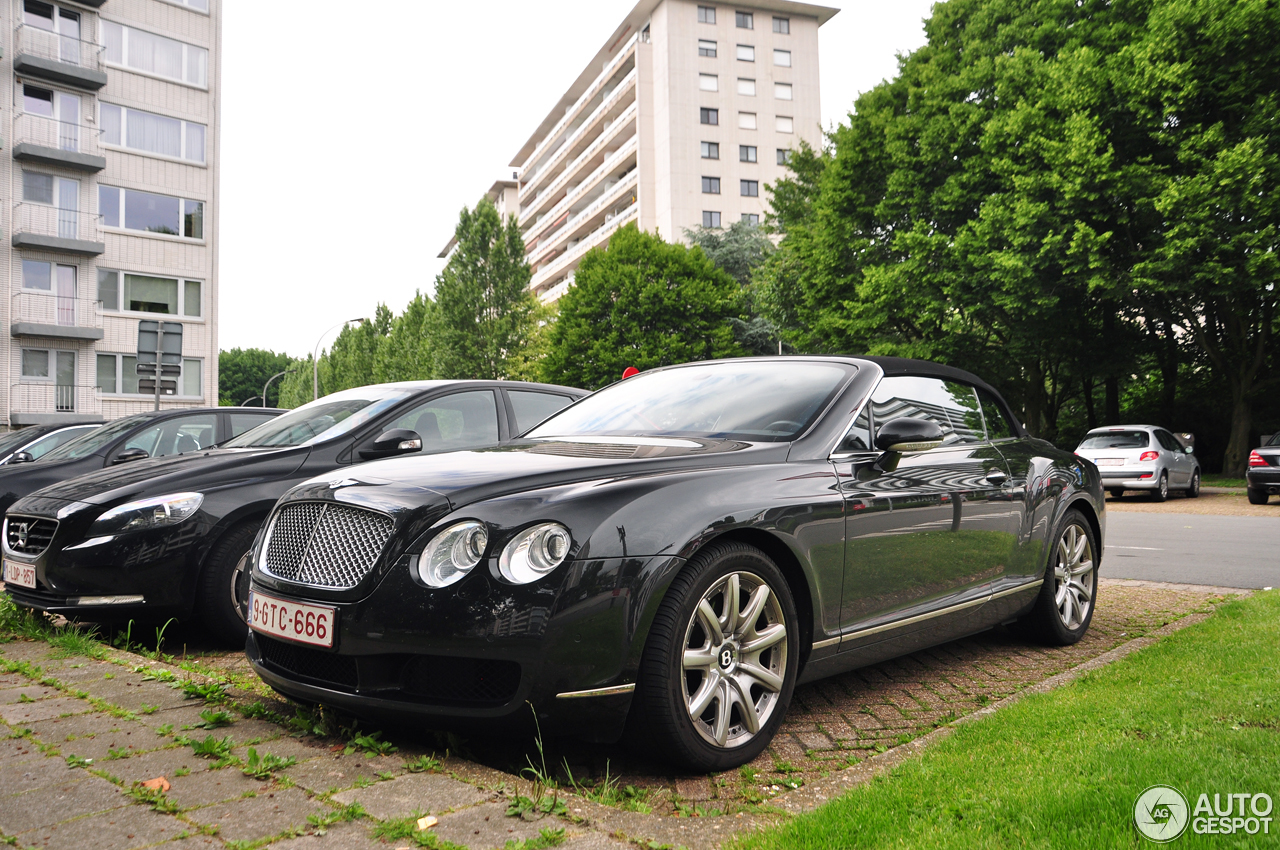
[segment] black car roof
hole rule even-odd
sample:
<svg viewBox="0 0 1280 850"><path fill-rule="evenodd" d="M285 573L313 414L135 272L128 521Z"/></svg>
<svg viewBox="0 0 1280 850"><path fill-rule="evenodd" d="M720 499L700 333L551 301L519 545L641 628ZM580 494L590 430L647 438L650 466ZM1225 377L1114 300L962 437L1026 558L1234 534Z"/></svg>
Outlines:
<svg viewBox="0 0 1280 850"><path fill-rule="evenodd" d="M962 381L987 390L1000 398L1000 393L979 377L963 369L927 361L904 358L876 356L858 356L850 359L872 362L881 367L886 376L895 375L915 375Z"/></svg>

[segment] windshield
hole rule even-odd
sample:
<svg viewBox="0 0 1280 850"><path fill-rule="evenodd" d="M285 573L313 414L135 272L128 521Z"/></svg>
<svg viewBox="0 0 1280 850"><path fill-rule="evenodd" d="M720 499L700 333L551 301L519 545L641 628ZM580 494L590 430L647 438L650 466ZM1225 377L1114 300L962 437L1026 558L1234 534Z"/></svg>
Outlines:
<svg viewBox="0 0 1280 850"><path fill-rule="evenodd" d="M605 388L550 419L525 435L530 438L577 436L670 436L716 438L771 442L788 441L805 431L854 370L852 366L791 360L757 360L701 364L638 375Z"/></svg>
<svg viewBox="0 0 1280 850"><path fill-rule="evenodd" d="M306 445L335 438L351 431L413 394L414 390L401 388L363 387L333 394L307 404L256 427L222 444L222 447L288 447Z"/></svg>
<svg viewBox="0 0 1280 850"><path fill-rule="evenodd" d="M39 459L37 463L84 458L93 454L101 448L131 429L150 420L151 416L143 414L123 418L96 429L49 452Z"/></svg>
<svg viewBox="0 0 1280 850"><path fill-rule="evenodd" d="M1149 436L1147 432L1141 431L1108 431L1108 432L1089 434L1076 449L1135 449L1149 447Z"/></svg>
<svg viewBox="0 0 1280 850"><path fill-rule="evenodd" d="M1280 446L1280 432L1272 435L1271 440L1266 444L1270 447Z"/></svg>

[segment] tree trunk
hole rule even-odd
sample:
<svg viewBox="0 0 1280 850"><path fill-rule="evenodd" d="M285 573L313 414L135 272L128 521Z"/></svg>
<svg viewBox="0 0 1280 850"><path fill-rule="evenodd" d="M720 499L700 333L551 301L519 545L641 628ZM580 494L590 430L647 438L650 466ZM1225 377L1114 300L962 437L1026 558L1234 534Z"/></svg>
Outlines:
<svg viewBox="0 0 1280 850"><path fill-rule="evenodd" d="M1082 378L1083 392L1083 398L1086 409L1087 419L1087 428L1091 430L1098 427L1098 423L1094 395L1094 379L1090 376Z"/></svg>
<svg viewBox="0 0 1280 850"><path fill-rule="evenodd" d="M1252 406L1243 393L1232 393L1236 396L1233 400L1232 415L1229 440L1224 457L1223 471L1228 477L1243 478L1247 467L1247 459L1251 450L1250 439L1252 428Z"/></svg>
<svg viewBox="0 0 1280 850"><path fill-rule="evenodd" d="M1171 428L1178 428L1175 422L1176 412L1176 394L1179 365L1177 342L1170 327L1165 323L1163 336L1157 336L1157 355L1162 381L1160 400L1161 425Z"/></svg>
<svg viewBox="0 0 1280 850"><path fill-rule="evenodd" d="M1118 378L1114 376L1107 376L1104 381L1105 391L1105 409L1104 414L1107 425L1116 425L1121 424Z"/></svg>

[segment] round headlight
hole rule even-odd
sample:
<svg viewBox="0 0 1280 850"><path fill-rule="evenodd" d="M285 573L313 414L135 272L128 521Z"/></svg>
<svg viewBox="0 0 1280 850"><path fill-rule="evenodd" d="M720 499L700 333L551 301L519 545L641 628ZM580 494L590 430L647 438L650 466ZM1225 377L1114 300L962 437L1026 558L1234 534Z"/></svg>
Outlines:
<svg viewBox="0 0 1280 850"><path fill-rule="evenodd" d="M467 521L452 525L436 535L418 559L417 570L422 581L431 587L446 587L462 579L482 560L488 543L487 529L483 524L475 521Z"/></svg>
<svg viewBox="0 0 1280 850"><path fill-rule="evenodd" d="M568 529L557 523L544 523L525 529L517 534L504 549L499 559L499 570L502 576L513 583L522 584L533 582L551 572L567 558L570 549L571 537Z"/></svg>

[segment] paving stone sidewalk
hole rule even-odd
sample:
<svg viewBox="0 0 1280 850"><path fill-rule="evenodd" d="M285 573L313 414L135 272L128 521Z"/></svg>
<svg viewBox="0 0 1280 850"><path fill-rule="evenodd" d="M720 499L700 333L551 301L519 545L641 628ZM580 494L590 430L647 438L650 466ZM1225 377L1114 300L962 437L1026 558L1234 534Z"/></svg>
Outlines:
<svg viewBox="0 0 1280 850"><path fill-rule="evenodd" d="M817 788L848 766L874 764L878 754L1096 657L1223 598L1217 589L1106 581L1089 637L1073 648L1030 648L999 630L798 689L783 729L770 751L747 770L710 777L672 776L665 768L636 761L617 748L568 748L558 754L578 777L610 774L640 789L629 810L568 794L564 813L533 820L506 816L515 795L529 793L529 783L516 777L524 752L500 753L471 742L479 762L435 752L418 742L396 738L397 752L379 755L340 738L294 737L278 717L254 716L285 705L231 687L226 704L208 704L173 687L189 677L197 686L209 680L126 652L99 652L104 658L63 657L48 643L16 641L0 645L0 738L0 833L21 847L74 848L210 847L337 850L452 845L473 849L542 847L553 834L569 850L636 847L626 839L692 848L715 847L738 831L776 821L789 788ZM424 833L411 833L412 820L428 814L439 821ZM261 769L268 755L288 762L274 770ZM821 803L825 796L806 792L804 808ZM148 791L139 784L163 778L162 790ZM260 772L251 777L245 766L257 756ZM229 654L227 668L240 664Z"/></svg>

